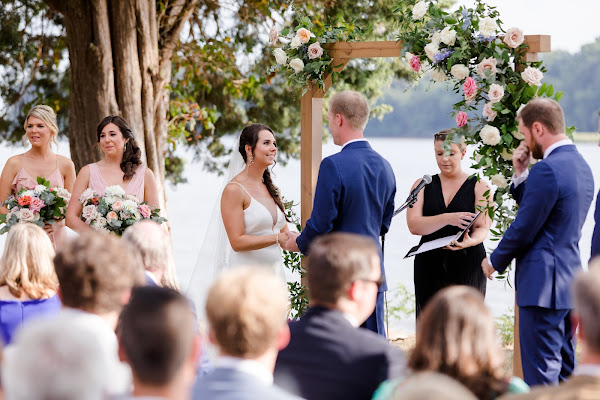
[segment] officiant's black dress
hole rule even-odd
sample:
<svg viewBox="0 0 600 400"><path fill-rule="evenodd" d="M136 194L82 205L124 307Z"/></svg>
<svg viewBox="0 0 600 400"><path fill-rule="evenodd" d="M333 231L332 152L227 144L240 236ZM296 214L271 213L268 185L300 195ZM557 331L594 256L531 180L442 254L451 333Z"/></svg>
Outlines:
<svg viewBox="0 0 600 400"><path fill-rule="evenodd" d="M455 251L444 249L437 249L416 255L414 262L414 279L417 317L435 293L445 287L458 284L471 286L478 290L484 295L486 290L486 279L481 268L481 263L486 254L482 243L475 246ZM476 177L470 177L465 181L447 207L445 205L440 179L438 175L433 175L432 183L424 187L424 193L423 216L432 216L445 213L462 212L470 212L475 213L475 185L477 181ZM420 243L429 241L458 233L461 229L455 226L448 225L433 233L422 237Z"/></svg>

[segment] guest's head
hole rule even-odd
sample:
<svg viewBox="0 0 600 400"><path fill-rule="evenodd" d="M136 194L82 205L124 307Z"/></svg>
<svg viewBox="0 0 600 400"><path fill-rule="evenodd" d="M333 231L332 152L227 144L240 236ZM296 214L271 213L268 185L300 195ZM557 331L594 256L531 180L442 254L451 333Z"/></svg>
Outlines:
<svg viewBox="0 0 600 400"><path fill-rule="evenodd" d="M586 362L586 358L592 355L600 358L600 320L597 315L600 315L600 292L598 289L600 286L600 257L597 257L590 262L588 271L581 271L574 280L572 291L575 305L575 311L573 314L575 321L579 323L579 329L578 333L583 343L583 362Z"/></svg>
<svg viewBox="0 0 600 400"><path fill-rule="evenodd" d="M307 263L307 284L312 304L339 309L354 316L361 324L372 314L375 304L378 288L382 281L379 253L376 243L371 239L361 235L349 233L332 233L320 237L313 241L309 249Z"/></svg>
<svg viewBox="0 0 600 400"><path fill-rule="evenodd" d="M52 108L46 105L37 105L30 109L24 123L24 128L26 132L26 135L32 146L47 146L52 142L57 143L56 137L57 137L59 130L57 122L57 118Z"/></svg>
<svg viewBox="0 0 600 400"><path fill-rule="evenodd" d="M19 332L10 348L5 351L2 367L3 391L7 399L22 400L28 399L65 400L78 400L82 399L97 400L105 399L105 389L108 385L109 369L99 341L93 333L68 316L62 315L52 319L42 319L34 321Z"/></svg>
<svg viewBox="0 0 600 400"><path fill-rule="evenodd" d="M2 257L0 261L0 286L6 285L13 296L19 299L41 299L50 297L56 293L58 283L53 264L53 259L55 254L53 246L48 236L43 229L32 223L21 223L12 227L8 233Z"/></svg>
<svg viewBox="0 0 600 400"><path fill-rule="evenodd" d="M272 364L268 366L272 369L278 351L286 347L289 342L289 330L287 324L287 315L289 303L285 283L269 271L260 267L241 267L227 271L213 284L208 293L206 304L206 313L209 326L209 337L216 345L222 355L246 359L255 359L268 355Z"/></svg>
<svg viewBox="0 0 600 400"><path fill-rule="evenodd" d="M121 157L120 167L124 174L124 179L131 179L135 173L138 166L142 164L141 159L141 151L137 144L132 130L124 119L119 116L106 116L100 123L97 128L97 140L103 153L108 157Z"/></svg>
<svg viewBox="0 0 600 400"><path fill-rule="evenodd" d="M65 244L59 251L54 260L56 272L60 286L60 296L64 306L77 309L99 315L120 312L123 306L128 301L132 287L140 281L138 266L128 247L117 238L111 235L90 232L81 235Z"/></svg>
<svg viewBox="0 0 600 400"><path fill-rule="evenodd" d="M367 99L359 93L351 90L347 90L336 93L330 100L328 114L329 126L335 145L342 145L348 141L362 136L362 132L368 122L370 111Z"/></svg>
<svg viewBox="0 0 600 400"><path fill-rule="evenodd" d="M441 172L445 174L452 174L462 170L461 161L464 157L466 153L466 145L462 136L458 142L459 143L450 143L450 150L448 154L444 148L444 143L448 137L452 135L452 129L446 129L439 132L434 135L434 147L436 158L436 162Z"/></svg>
<svg viewBox="0 0 600 400"><path fill-rule="evenodd" d="M468 388L480 399L488 399L495 393L502 393L506 390L507 382L503 367L504 359L496 334L494 321L484 302L483 296L475 289L465 286L452 286L437 293L428 303L418 321L415 347L409 359L409 367L414 371L433 371L446 374L460 382Z"/></svg>
<svg viewBox="0 0 600 400"><path fill-rule="evenodd" d="M180 393L188 393L194 379L196 362L199 355L199 339L195 326L195 316L187 299L173 289L147 286L134 289L130 300L121 313L117 330L119 341L119 353L122 360L130 364L134 379L134 394L148 393L154 390L156 394L163 390L170 392L170 398L183 398L184 396L175 396L175 392Z"/></svg>
<svg viewBox="0 0 600 400"><path fill-rule="evenodd" d="M422 372L414 374L403 380L398 384L389 400L477 400L474 394L461 384L455 380L445 375L439 373L428 371L430 372Z"/></svg>
<svg viewBox="0 0 600 400"><path fill-rule="evenodd" d="M145 270L153 274L159 285L161 281L169 262L171 255L170 239L164 229L156 222L149 220L143 220L134 224L125 230L122 239L131 245L132 249L138 251Z"/></svg>
<svg viewBox="0 0 600 400"><path fill-rule="evenodd" d="M559 104L555 100L548 98L537 98L528 102L521 110L517 116L519 123L519 132L524 135L526 144L530 149L533 157L537 159L542 159L545 151L551 144L566 137L565 132L565 122L563 110Z"/></svg>

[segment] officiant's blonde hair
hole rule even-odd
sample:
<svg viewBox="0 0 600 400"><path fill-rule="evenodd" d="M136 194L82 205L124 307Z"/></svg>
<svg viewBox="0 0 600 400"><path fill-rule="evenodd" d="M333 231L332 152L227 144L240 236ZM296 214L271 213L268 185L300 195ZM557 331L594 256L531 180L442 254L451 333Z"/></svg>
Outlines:
<svg viewBox="0 0 600 400"><path fill-rule="evenodd" d="M330 99L329 110L332 114L341 114L347 119L351 127L356 130L363 130L368 121L370 112L369 104L366 98L361 94L355 91L347 90L337 93Z"/></svg>

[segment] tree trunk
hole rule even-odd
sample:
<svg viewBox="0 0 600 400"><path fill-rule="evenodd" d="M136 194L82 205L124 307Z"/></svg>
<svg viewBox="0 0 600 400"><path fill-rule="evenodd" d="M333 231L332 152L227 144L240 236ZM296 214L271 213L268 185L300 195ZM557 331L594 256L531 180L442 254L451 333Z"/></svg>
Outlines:
<svg viewBox="0 0 600 400"><path fill-rule="evenodd" d="M96 131L97 124L107 115L122 115L130 124L146 165L153 170L156 178L162 211L166 217L166 199L164 187L164 156L166 151L168 98L167 85L171 78L171 58L182 28L199 0L176 0L167 2L158 16L156 0L45 0L48 5L63 14L70 60L70 111L68 133L72 158L78 171L85 165L100 160L100 153L97 146ZM172 261L171 268L164 276L167 286L178 288Z"/></svg>

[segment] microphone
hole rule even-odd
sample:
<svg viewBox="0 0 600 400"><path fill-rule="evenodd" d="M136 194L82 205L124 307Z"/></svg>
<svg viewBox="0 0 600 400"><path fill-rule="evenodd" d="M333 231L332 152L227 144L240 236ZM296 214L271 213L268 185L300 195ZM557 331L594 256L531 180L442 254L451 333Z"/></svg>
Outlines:
<svg viewBox="0 0 600 400"><path fill-rule="evenodd" d="M411 192L406 201L407 202L408 202L412 199L416 198L417 194L422 190L424 186L429 184L432 182L432 178L429 174L425 174L420 182Z"/></svg>

